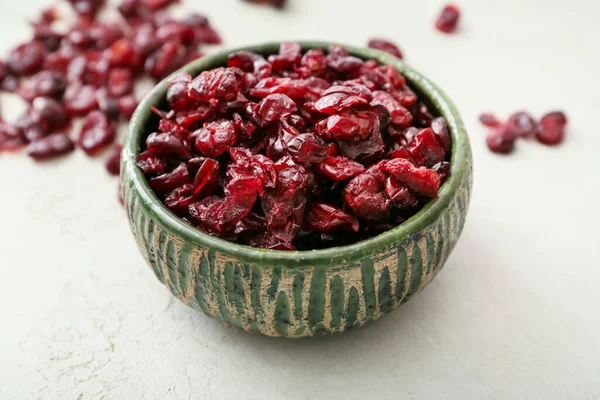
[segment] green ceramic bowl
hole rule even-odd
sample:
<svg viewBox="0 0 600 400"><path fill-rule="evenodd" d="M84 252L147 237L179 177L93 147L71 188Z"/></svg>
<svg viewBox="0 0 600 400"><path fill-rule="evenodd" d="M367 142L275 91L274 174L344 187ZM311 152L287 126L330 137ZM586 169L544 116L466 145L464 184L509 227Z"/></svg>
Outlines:
<svg viewBox="0 0 600 400"><path fill-rule="evenodd" d="M259 249L235 244L204 234L185 223L164 207L151 191L142 172L136 167L135 158L141 151L145 138L157 121L150 111L151 106L164 107L167 84L164 80L142 101L131 121L124 143L121 173L122 192L129 221L140 251L160 281L181 301L232 326L269 336L300 337L344 331L380 317L408 300L427 285L441 269L457 242L463 227L469 202L472 182L472 164L470 147L466 131L456 108L444 93L420 74L392 56L380 51L346 46L350 53L364 59L374 59L383 64L393 65L404 74L411 87L430 102L448 122L453 142L451 175L440 189L439 195L405 223L376 237L352 245L321 250L289 252ZM205 57L182 68L194 76L205 70L225 65L229 54L241 48ZM242 48L264 54L277 53L279 46L278 42ZM327 48L330 43L316 42L302 42L302 48Z"/></svg>

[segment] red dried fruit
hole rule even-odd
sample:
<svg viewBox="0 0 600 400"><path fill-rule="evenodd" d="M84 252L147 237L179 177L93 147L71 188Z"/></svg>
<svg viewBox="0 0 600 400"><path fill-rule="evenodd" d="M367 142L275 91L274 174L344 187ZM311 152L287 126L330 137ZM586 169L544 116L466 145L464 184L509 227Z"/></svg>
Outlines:
<svg viewBox="0 0 600 400"><path fill-rule="evenodd" d="M85 119L78 140L78 144L89 156L94 155L114 141L115 137L115 129L114 127L105 114L99 111L90 112Z"/></svg>
<svg viewBox="0 0 600 400"><path fill-rule="evenodd" d="M69 117L65 109L61 103L54 99L46 97L36 97L32 103L32 110L38 114L41 120L44 123L49 125L49 130L55 130L65 128L69 122Z"/></svg>
<svg viewBox="0 0 600 400"><path fill-rule="evenodd" d="M356 57L350 55L344 47L340 45L333 45L329 47L329 52L326 58L327 66L333 70L337 72L343 73L347 73L358 69L362 66L363 62L362 60Z"/></svg>
<svg viewBox="0 0 600 400"><path fill-rule="evenodd" d="M84 116L88 114L98 107L95 90L93 86L83 85L85 86L77 86L69 87L65 93L64 102L65 108L67 112L71 117Z"/></svg>
<svg viewBox="0 0 600 400"><path fill-rule="evenodd" d="M307 227L317 232L328 232L343 226L349 226L354 232L358 232L359 228L359 223L356 218L329 204L321 202L315 202L311 204L311 208L307 211L306 222Z"/></svg>
<svg viewBox="0 0 600 400"><path fill-rule="evenodd" d="M134 78L131 70L123 68L117 68L110 71L108 79L108 89L111 96L117 97L121 97L131 93L133 89L134 85Z"/></svg>
<svg viewBox="0 0 600 400"><path fill-rule="evenodd" d="M502 123L494 114L490 113L481 113L479 117L480 122L485 126L493 128L497 128L501 126L503 124Z"/></svg>
<svg viewBox="0 0 600 400"><path fill-rule="evenodd" d="M391 123L401 128L405 128L411 125L413 118L410 112L397 101L390 93L383 91L374 91L373 96L372 105L380 105L386 108L391 117Z"/></svg>
<svg viewBox="0 0 600 400"><path fill-rule="evenodd" d="M241 76L243 75L242 71L235 68L220 68L203 72L197 77L193 79L189 86L189 97L195 100L209 101L214 99L230 101L235 99L240 89Z"/></svg>
<svg viewBox="0 0 600 400"><path fill-rule="evenodd" d="M403 55L397 45L387 40L383 39L371 39L368 43L368 47L371 48L381 50L386 52L398 58L402 59Z"/></svg>
<svg viewBox="0 0 600 400"><path fill-rule="evenodd" d="M514 136L508 134L505 127L503 126L488 135L486 139L486 143L489 149L493 152L502 154L506 154L510 153L514 150L515 140Z"/></svg>
<svg viewBox="0 0 600 400"><path fill-rule="evenodd" d="M451 148L451 141L446 120L442 117L434 118L431 124L431 128L436 137L437 140L442 147L445 153L449 155Z"/></svg>
<svg viewBox="0 0 600 400"><path fill-rule="evenodd" d="M455 31L459 20L460 14L460 10L456 6L452 5L446 5L442 10L435 24L436 28L441 32L446 33L451 33Z"/></svg>
<svg viewBox="0 0 600 400"><path fill-rule="evenodd" d="M294 101L284 94L271 94L263 99L259 105L258 114L262 119L262 120L270 122L279 120L290 115L297 110L296 104Z"/></svg>
<svg viewBox="0 0 600 400"><path fill-rule="evenodd" d="M119 102L117 98L110 95L109 90L103 87L98 89L95 94L98 106L98 110L103 112L112 122L118 120L120 111L119 108Z"/></svg>
<svg viewBox="0 0 600 400"><path fill-rule="evenodd" d="M308 72L314 76L322 76L326 70L327 66L327 61L325 56L322 50L318 49L310 49L302 56L300 64L302 67L306 68Z"/></svg>
<svg viewBox="0 0 600 400"><path fill-rule="evenodd" d="M154 192L161 196L185 184L190 183L190 179L187 167L185 163L180 163L175 169L170 172L151 178L148 182Z"/></svg>
<svg viewBox="0 0 600 400"><path fill-rule="evenodd" d="M123 118L130 119L138 105L138 103L134 96L127 96L121 97L118 101L118 107L120 114Z"/></svg>
<svg viewBox="0 0 600 400"><path fill-rule="evenodd" d="M331 93L333 94L326 95L320 98L314 105L315 110L321 113L329 115L335 114L345 109L351 108L369 103L368 101L362 97L355 96L344 93Z"/></svg>
<svg viewBox="0 0 600 400"><path fill-rule="evenodd" d="M271 64L262 56L258 54L245 51L239 51L228 56L228 67L234 67L246 72L252 72L256 77L260 79L268 77L271 73L272 69Z"/></svg>
<svg viewBox="0 0 600 400"><path fill-rule="evenodd" d="M6 63L12 73L18 76L34 74L42 69L47 51L43 43L38 41L34 41L20 45L11 52L6 60Z"/></svg>
<svg viewBox="0 0 600 400"><path fill-rule="evenodd" d="M74 150L74 144L67 133L57 133L42 138L36 139L29 144L27 148L27 154L31 157L39 161L54 158L69 153Z"/></svg>
<svg viewBox="0 0 600 400"><path fill-rule="evenodd" d="M393 159L383 162L382 169L393 178L407 187L416 195L432 198L436 196L441 182L437 173L424 167L416 168L410 161L403 159Z"/></svg>
<svg viewBox="0 0 600 400"><path fill-rule="evenodd" d="M384 220L389 217L389 212L390 202L384 192L384 186L382 182L374 176L368 173L362 173L351 180L344 189L344 196L345 202L352 211L358 216L368 221L375 222Z"/></svg>
<svg viewBox="0 0 600 400"><path fill-rule="evenodd" d="M532 116L522 110L511 115L508 120L506 124L506 130L508 135L515 137L525 137L534 136L538 130L538 123Z"/></svg>
<svg viewBox="0 0 600 400"><path fill-rule="evenodd" d="M141 169L143 173L147 175L162 174L166 171L167 165L166 161L162 160L151 153L146 151L139 154L136 158L136 165Z"/></svg>
<svg viewBox="0 0 600 400"><path fill-rule="evenodd" d="M291 138L286 144L286 147L290 155L292 155L299 163L318 163L324 160L328 155L329 146L322 140L313 134L309 133L305 133Z"/></svg>
<svg viewBox="0 0 600 400"><path fill-rule="evenodd" d="M117 144L113 148L111 152L107 158L105 162L105 167L109 174L116 176L118 176L120 172L120 163L122 148L122 146Z"/></svg>
<svg viewBox="0 0 600 400"><path fill-rule="evenodd" d="M365 169L363 165L344 157L331 157L326 160L317 166L317 170L318 172L334 182L347 180L362 173Z"/></svg>
<svg viewBox="0 0 600 400"><path fill-rule="evenodd" d="M204 127L194 132L192 135L195 139L194 147L198 154L208 157L215 157L220 155L227 151L229 148L234 146L238 138L238 134L234 122L223 120L206 123Z"/></svg>
<svg viewBox="0 0 600 400"><path fill-rule="evenodd" d="M176 133L166 132L154 133L149 136L146 141L147 148L149 152L157 156L165 157L169 157L171 156L186 159L190 158L189 145L186 140Z"/></svg>
<svg viewBox="0 0 600 400"><path fill-rule="evenodd" d="M346 111L330 116L326 121L325 127L323 129L327 133L327 137L332 137L339 141L356 142L367 139L372 133L380 128L380 121L378 115L373 112L367 111L352 111Z"/></svg>
<svg viewBox="0 0 600 400"><path fill-rule="evenodd" d="M19 93L24 100L31 102L37 97L41 96L52 97L57 99L61 99L66 89L67 83L65 77L59 73L48 71L41 71L33 76L22 85L19 89Z"/></svg>
<svg viewBox="0 0 600 400"><path fill-rule="evenodd" d="M537 132L536 137L539 142L548 145L557 145L563 141L565 133L565 128L567 124L567 117L562 111L554 111L543 116L540 122L541 129Z"/></svg>
<svg viewBox="0 0 600 400"><path fill-rule="evenodd" d="M18 127L9 124L5 122L0 120L0 151L5 150L14 150L19 148L26 143L25 137L23 135L23 131Z"/></svg>
<svg viewBox="0 0 600 400"><path fill-rule="evenodd" d="M268 60L271 65L273 70L280 71L291 68L300 62L302 56L301 53L301 46L295 43L286 42L282 42L280 48L279 54L269 56Z"/></svg>
<svg viewBox="0 0 600 400"><path fill-rule="evenodd" d="M444 160L446 154L436 138L436 136L431 128L426 128L418 133L410 145L408 149L413 160L417 161L419 165L423 165L427 167L431 167Z"/></svg>

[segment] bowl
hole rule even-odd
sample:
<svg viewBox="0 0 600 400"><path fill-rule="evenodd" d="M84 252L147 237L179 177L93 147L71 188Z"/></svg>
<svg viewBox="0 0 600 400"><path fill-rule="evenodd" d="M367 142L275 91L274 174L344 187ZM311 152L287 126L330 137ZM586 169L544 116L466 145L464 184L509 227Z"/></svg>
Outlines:
<svg viewBox="0 0 600 400"><path fill-rule="evenodd" d="M236 244L202 233L170 212L153 193L135 162L148 132L147 127L158 120L151 111L152 106L166 106L167 83L164 79L142 101L132 119L124 141L121 170L122 193L130 226L140 251L157 277L175 296L188 305L231 326L269 336L294 338L342 332L377 319L407 301L429 284L442 268L459 239L468 209L472 184L472 163L470 146L466 131L456 108L446 95L430 81L395 57L381 51L345 46L352 55L394 66L405 76L410 86L447 120L452 140L451 174L440 189L439 194L410 219L393 229L370 239L351 245L311 251L280 251L259 249ZM221 52L190 63L182 69L196 77L201 71L225 65L229 54L242 49L267 55L278 52L279 43L269 43ZM326 49L332 43L316 42L300 42L303 49L316 48Z"/></svg>

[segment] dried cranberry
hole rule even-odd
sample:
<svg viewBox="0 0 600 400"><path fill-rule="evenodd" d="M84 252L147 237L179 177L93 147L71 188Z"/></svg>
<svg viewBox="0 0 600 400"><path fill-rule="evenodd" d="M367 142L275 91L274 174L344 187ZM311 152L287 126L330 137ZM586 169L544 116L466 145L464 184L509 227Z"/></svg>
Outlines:
<svg viewBox="0 0 600 400"><path fill-rule="evenodd" d="M414 194L426 197L431 198L436 196L441 182L437 173L424 167L417 168L410 161L403 159L393 159L384 162L382 169L397 181L407 186Z"/></svg>
<svg viewBox="0 0 600 400"><path fill-rule="evenodd" d="M112 143L115 138L115 129L114 127L105 114L99 111L93 111L87 115L82 126L78 141L78 145L89 155L95 155L102 149Z"/></svg>
<svg viewBox="0 0 600 400"><path fill-rule="evenodd" d="M342 181L347 180L362 173L365 169L363 165L354 161L348 159L344 157L331 157L317 166L317 171L332 181Z"/></svg>
<svg viewBox="0 0 600 400"><path fill-rule="evenodd" d="M189 145L186 140L176 133L166 132L154 133L149 136L146 141L147 148L149 152L157 156L166 157L175 156L184 159L190 158Z"/></svg>
<svg viewBox="0 0 600 400"><path fill-rule="evenodd" d="M68 88L65 94L64 102L65 108L68 114L73 117L80 116L85 116L95 109L96 109L98 105L94 87L85 85L83 86L74 86Z"/></svg>
<svg viewBox="0 0 600 400"><path fill-rule="evenodd" d="M369 103L368 101L362 97L351 95L344 93L331 93L333 94L326 95L320 98L314 105L315 109L319 112L324 114L331 115L339 112L345 109L351 108Z"/></svg>
<svg viewBox="0 0 600 400"><path fill-rule="evenodd" d="M192 134L195 139L194 148L199 154L208 157L215 157L220 155L227 151L229 148L234 146L238 138L238 133L234 124L230 121L221 120L208 123L202 128Z"/></svg>
<svg viewBox="0 0 600 400"><path fill-rule="evenodd" d="M449 134L446 120L442 117L438 117L431 122L431 128L436 137L437 140L442 147L445 153L448 154L451 149L451 142Z"/></svg>
<svg viewBox="0 0 600 400"><path fill-rule="evenodd" d="M457 26L459 20L460 14L460 10L456 6L452 5L448 5L443 8L441 13L436 21L435 25L437 29L441 32L446 33L450 33L454 32Z"/></svg>
<svg viewBox="0 0 600 400"><path fill-rule="evenodd" d="M389 211L390 203L384 192L384 184L374 176L368 173L364 173L357 176L350 181L344 190L344 199L349 208L358 216L368 221L379 221L387 219L389 215Z"/></svg>
<svg viewBox="0 0 600 400"><path fill-rule="evenodd" d="M138 105L138 103L134 96L130 95L122 97L118 100L118 108L121 116L127 119L130 119Z"/></svg>
<svg viewBox="0 0 600 400"><path fill-rule="evenodd" d="M506 130L503 125L502 127L494 131L487 136L486 142L489 149L493 152L497 153L506 154L511 153L514 149L515 139L512 135L508 135Z"/></svg>
<svg viewBox="0 0 600 400"><path fill-rule="evenodd" d="M10 53L6 61L10 71L16 75L30 75L40 71L43 66L45 57L47 53L45 46L40 41L33 41L19 46Z"/></svg>
<svg viewBox="0 0 600 400"><path fill-rule="evenodd" d="M214 99L230 101L235 99L239 90L241 75L235 72L240 70L233 68L219 68L212 70L203 72L190 83L189 88L189 95L192 99L206 101Z"/></svg>
<svg viewBox="0 0 600 400"><path fill-rule="evenodd" d="M59 73L48 71L41 71L33 76L28 80L24 84L19 90L19 94L27 101L30 102L37 97L42 96L51 97L59 99L61 98L65 92L67 84L65 77Z"/></svg>
<svg viewBox="0 0 600 400"><path fill-rule="evenodd" d="M111 96L108 89L103 87L96 90L95 94L98 106L98 110L102 111L112 122L118 120L120 111L119 108L119 102L116 97Z"/></svg>
<svg viewBox="0 0 600 400"><path fill-rule="evenodd" d="M19 127L11 125L3 121L0 121L0 150L14 150L19 148L25 144L26 140L23 134L23 131Z"/></svg>
<svg viewBox="0 0 600 400"><path fill-rule="evenodd" d="M45 97L38 97L33 100L32 106L32 110L38 113L42 121L50 126L49 129L53 130L65 128L69 122L69 117L65 109L61 103L54 99Z"/></svg>
<svg viewBox="0 0 600 400"><path fill-rule="evenodd" d="M399 127L404 128L411 125L413 118L410 112L397 101L390 93L383 91L375 91L373 94L373 98L372 105L380 105L386 108L391 117L391 123Z"/></svg>
<svg viewBox="0 0 600 400"><path fill-rule="evenodd" d="M507 134L516 137L525 137L534 136L538 129L538 122L530 115L524 111L520 111L515 113L510 116L506 124Z"/></svg>
<svg viewBox="0 0 600 400"><path fill-rule="evenodd" d="M74 150L74 144L67 133L57 133L32 141L27 148L27 154L31 157L37 160L45 160L57 157L69 153Z"/></svg>
<svg viewBox="0 0 600 400"><path fill-rule="evenodd" d="M401 52L397 45L387 40L383 39L371 39L368 43L368 47L384 51L398 58L402 59L403 57Z"/></svg>
<svg viewBox="0 0 600 400"><path fill-rule="evenodd" d="M562 142L564 138L567 121L566 115L560 111L554 111L543 116L540 122L541 129L537 133L536 137L539 142L548 145L556 145Z"/></svg>
<svg viewBox="0 0 600 400"><path fill-rule="evenodd" d="M307 213L306 220L307 227L317 232L327 232L343 226L349 226L353 231L357 232L359 228L358 220L354 217L331 205L321 202L313 202Z"/></svg>
<svg viewBox="0 0 600 400"><path fill-rule="evenodd" d="M430 167L444 160L445 156L445 152L436 138L436 136L431 128L426 128L417 134L408 149L411 155L412 159L418 161L419 165L424 165Z"/></svg>
<svg viewBox="0 0 600 400"><path fill-rule="evenodd" d="M158 194L163 195L185 184L190 183L190 179L187 167L184 163L180 163L173 171L166 173L150 179L149 182L150 187Z"/></svg>
<svg viewBox="0 0 600 400"><path fill-rule="evenodd" d="M105 167L109 174L117 176L120 172L120 162L121 156L122 146L117 144L113 148L111 152L107 158L105 162Z"/></svg>
<svg viewBox="0 0 600 400"><path fill-rule="evenodd" d="M264 121L276 121L288 116L297 110L295 102L284 94L272 94L262 100L259 107L258 114Z"/></svg>
<svg viewBox="0 0 600 400"><path fill-rule="evenodd" d="M121 97L131 93L133 89L134 85L134 78L132 72L128 69L121 68L117 68L110 71L108 79L108 87L110 95L117 97Z"/></svg>
<svg viewBox="0 0 600 400"><path fill-rule="evenodd" d="M154 174L162 174L166 171L167 165L165 161L161 159L149 152L145 151L136 157L136 165L141 169L143 173L147 175Z"/></svg>
<svg viewBox="0 0 600 400"><path fill-rule="evenodd" d="M501 122L494 114L490 113L482 113L479 117L480 122L487 127L496 128L500 127L502 124Z"/></svg>
<svg viewBox="0 0 600 400"><path fill-rule="evenodd" d="M324 160L327 156L329 147L323 140L311 133L304 133L306 134L301 134L290 139L286 144L288 152L298 161L302 163L318 163Z"/></svg>

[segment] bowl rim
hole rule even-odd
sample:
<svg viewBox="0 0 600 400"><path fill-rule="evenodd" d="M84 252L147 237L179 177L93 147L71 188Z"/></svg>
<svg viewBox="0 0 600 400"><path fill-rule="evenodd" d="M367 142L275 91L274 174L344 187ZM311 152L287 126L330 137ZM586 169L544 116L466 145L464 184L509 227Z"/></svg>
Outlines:
<svg viewBox="0 0 600 400"><path fill-rule="evenodd" d="M441 187L437 197L431 200L420 210L405 222L390 230L363 241L348 245L315 250L289 251L262 249L234 243L206 234L185 222L165 207L150 188L141 170L137 167L135 159L141 150L141 138L144 134L146 124L151 115L151 107L164 101L167 89L167 78L158 83L142 100L133 115L124 139L122 159L123 179L127 177L132 182L122 182L122 186L130 185L137 192L141 199L140 205L160 224L168 230L186 240L201 246L218 251L243 262L274 265L301 266L312 266L351 263L380 250L393 246L415 233L420 231L435 221L451 203L458 192L466 173L470 157L470 145L464 125L456 107L446 94L428 79L392 55L378 50L344 45L351 55L364 59L373 59L382 64L394 66L405 76L410 86L417 89L437 110L447 121L452 141L451 160L451 173ZM277 52L281 42L270 42L263 44L244 46L215 53L189 63L177 72L185 71L196 77L201 71L224 65L229 54L242 50L264 54L272 54ZM313 48L327 49L331 45L339 43L318 41L293 41L301 45L303 51Z"/></svg>

